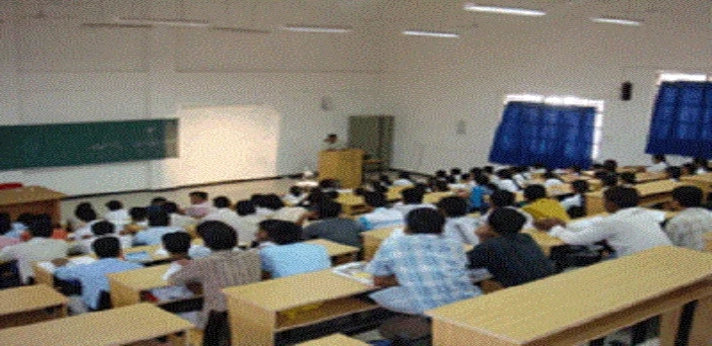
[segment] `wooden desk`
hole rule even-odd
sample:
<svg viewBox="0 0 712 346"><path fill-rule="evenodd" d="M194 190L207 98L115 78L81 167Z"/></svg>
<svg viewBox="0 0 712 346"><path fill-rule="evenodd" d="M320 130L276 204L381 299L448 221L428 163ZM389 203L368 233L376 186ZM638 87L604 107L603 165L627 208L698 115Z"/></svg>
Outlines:
<svg viewBox="0 0 712 346"><path fill-rule="evenodd" d="M67 308L68 298L59 293L50 287L45 285L32 285L0 290L0 328L4 328L20 326L48 320L67 316Z"/></svg>
<svg viewBox="0 0 712 346"><path fill-rule="evenodd" d="M703 190L703 198L707 198L708 194L712 191L712 173L706 173L704 174L688 176L685 176L681 178L682 181L691 185L695 185Z"/></svg>
<svg viewBox="0 0 712 346"><path fill-rule="evenodd" d="M447 191L445 192L436 192L426 193L423 198L423 203L437 204L441 199L446 197L453 196L454 196L453 192Z"/></svg>
<svg viewBox="0 0 712 346"><path fill-rule="evenodd" d="M365 346L369 344L356 339L351 338L342 334L335 334L321 338L316 339L302 343L297 344L297 346Z"/></svg>
<svg viewBox="0 0 712 346"><path fill-rule="evenodd" d="M141 303L141 293L151 289L169 286L168 282L162 278L170 266L170 264L162 265L127 271L109 274L107 276L109 280L110 290L110 294L113 307L119 307Z"/></svg>
<svg viewBox="0 0 712 346"><path fill-rule="evenodd" d="M325 239L313 239L305 241L305 243L320 245L325 247L329 256L332 260L332 264L335 265L342 264L355 261L359 252L359 248L347 245L342 244Z"/></svg>
<svg viewBox="0 0 712 346"><path fill-rule="evenodd" d="M557 185L546 188L548 197L556 198L556 197L573 194L574 192L571 186L572 185L568 183L566 184ZM525 201L523 191L519 191L515 193L515 202L519 203ZM538 185L543 185L542 183Z"/></svg>
<svg viewBox="0 0 712 346"><path fill-rule="evenodd" d="M150 304L138 304L131 306L84 314L31 325L0 330L0 343L4 346L48 345L57 346L70 346L123 345L168 335L172 345L186 345L186 332L194 326L189 322Z"/></svg>
<svg viewBox="0 0 712 346"><path fill-rule="evenodd" d="M548 232L538 230L534 228L522 230L522 234L523 233L529 234L540 247L544 253L547 257L550 255L552 246L553 247L567 244L560 239L552 236Z"/></svg>
<svg viewBox="0 0 712 346"><path fill-rule="evenodd" d="M698 300L688 345L709 345L712 340L712 329L708 326L712 313L712 254L674 247L660 247L614 260L607 261L487 295L459 302L428 311L426 314L433 317L433 344L445 346L478 345L501 346L509 345L568 346L596 339L654 316L661 315L661 346L674 346L683 305Z"/></svg>
<svg viewBox="0 0 712 346"><path fill-rule="evenodd" d="M23 213L42 214L46 213L52 218L52 222L59 223L61 219L60 201L68 195L39 186L28 186L15 189L0 190L0 212L7 212L13 220Z"/></svg>
<svg viewBox="0 0 712 346"><path fill-rule="evenodd" d="M276 333L304 326L311 325L360 312L368 311L377 308L376 304L355 298L353 296L371 291L375 288L335 274L329 269L250 284L223 289L228 301L233 345L274 345ZM313 310L300 312L296 317L291 319L280 312L321 302L323 304Z"/></svg>
<svg viewBox="0 0 712 346"><path fill-rule="evenodd" d="M640 206L651 206L672 200L671 194L673 189L676 187L686 185L685 183L676 182L669 180L662 180L636 185L634 188L640 193ZM603 201L603 191L587 193L586 205L587 215L593 215L605 212Z"/></svg>
<svg viewBox="0 0 712 346"><path fill-rule="evenodd" d="M639 183L643 183L655 181L668 179L667 174L663 172L642 172L636 174L636 182Z"/></svg>

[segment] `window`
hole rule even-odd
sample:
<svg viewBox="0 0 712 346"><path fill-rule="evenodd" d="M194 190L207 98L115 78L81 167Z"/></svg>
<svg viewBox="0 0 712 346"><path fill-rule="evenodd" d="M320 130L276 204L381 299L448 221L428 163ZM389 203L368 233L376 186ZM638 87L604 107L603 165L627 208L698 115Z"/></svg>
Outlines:
<svg viewBox="0 0 712 346"><path fill-rule="evenodd" d="M653 154L672 154L686 156L712 158L712 76L708 74L695 74L661 73L659 79L659 91L655 102L646 149L646 153Z"/></svg>
<svg viewBox="0 0 712 346"><path fill-rule="evenodd" d="M546 97L538 95L509 95L506 99L505 107L501 122L497 129L489 158L491 162L513 165L529 165L541 163L551 168L562 168L574 166L589 167L594 159L598 156L600 145L604 101L582 99L575 97Z"/></svg>

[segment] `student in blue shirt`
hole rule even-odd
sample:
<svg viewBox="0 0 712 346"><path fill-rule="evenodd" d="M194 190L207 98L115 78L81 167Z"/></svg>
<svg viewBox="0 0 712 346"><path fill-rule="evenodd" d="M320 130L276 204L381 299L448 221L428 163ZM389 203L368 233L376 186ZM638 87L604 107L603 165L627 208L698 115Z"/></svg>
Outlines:
<svg viewBox="0 0 712 346"><path fill-rule="evenodd" d="M267 220L260 223L260 229L258 238L272 242L273 245L262 247L260 251L263 270L270 273L272 278L276 278L331 268L331 261L326 249L320 245L305 243L301 242L302 232L302 228L294 223L280 220Z"/></svg>
<svg viewBox="0 0 712 346"><path fill-rule="evenodd" d="M99 302L102 291L109 292L109 281L105 274L107 274L142 268L141 265L121 260L121 249L119 239L112 237L105 237L96 239L92 244L92 249L96 253L98 260L92 263L69 267L65 266L69 261L66 258L53 260L52 263L59 267L54 273L57 278L61 280L75 280L79 281L82 287L82 302L92 310L97 310L99 307Z"/></svg>
<svg viewBox="0 0 712 346"><path fill-rule="evenodd" d="M162 209L158 211L152 212L148 215L149 228L138 232L135 236L133 241L135 246L138 245L160 245L162 242L162 236L166 234L181 231L185 232L185 230L179 227L169 226L170 222L170 217L168 213Z"/></svg>
<svg viewBox="0 0 712 346"><path fill-rule="evenodd" d="M388 227L404 225L404 218L402 213L396 210L387 207L386 197L382 193L376 192L368 192L364 194L364 200L370 211L370 212L359 217L358 222L362 225L365 230L369 230Z"/></svg>

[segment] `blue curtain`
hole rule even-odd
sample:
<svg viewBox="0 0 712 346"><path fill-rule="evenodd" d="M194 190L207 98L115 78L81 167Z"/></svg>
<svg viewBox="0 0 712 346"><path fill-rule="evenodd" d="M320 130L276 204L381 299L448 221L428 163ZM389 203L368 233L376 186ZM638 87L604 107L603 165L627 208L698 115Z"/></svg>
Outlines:
<svg viewBox="0 0 712 346"><path fill-rule="evenodd" d="M511 165L532 165L536 163L542 163L550 168L564 168L576 165L586 169L592 162L592 150L594 134L596 109L592 107L566 106L558 106L539 103L517 102L509 102L504 111L501 122L497 129L489 158L490 162Z"/></svg>
<svg viewBox="0 0 712 346"><path fill-rule="evenodd" d="M671 154L696 157L712 158L712 83L706 82L663 82L660 87L655 104L650 127L646 149L646 153L653 154Z"/></svg>

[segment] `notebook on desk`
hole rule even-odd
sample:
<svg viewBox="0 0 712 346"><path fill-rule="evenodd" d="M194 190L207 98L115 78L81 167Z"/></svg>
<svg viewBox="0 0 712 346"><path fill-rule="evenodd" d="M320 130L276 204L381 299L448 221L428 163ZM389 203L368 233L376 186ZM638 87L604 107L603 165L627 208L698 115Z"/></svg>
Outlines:
<svg viewBox="0 0 712 346"><path fill-rule="evenodd" d="M140 263L149 262L153 260L153 259L150 254L146 251L136 251L138 252L125 253L124 256L125 260L132 262Z"/></svg>

